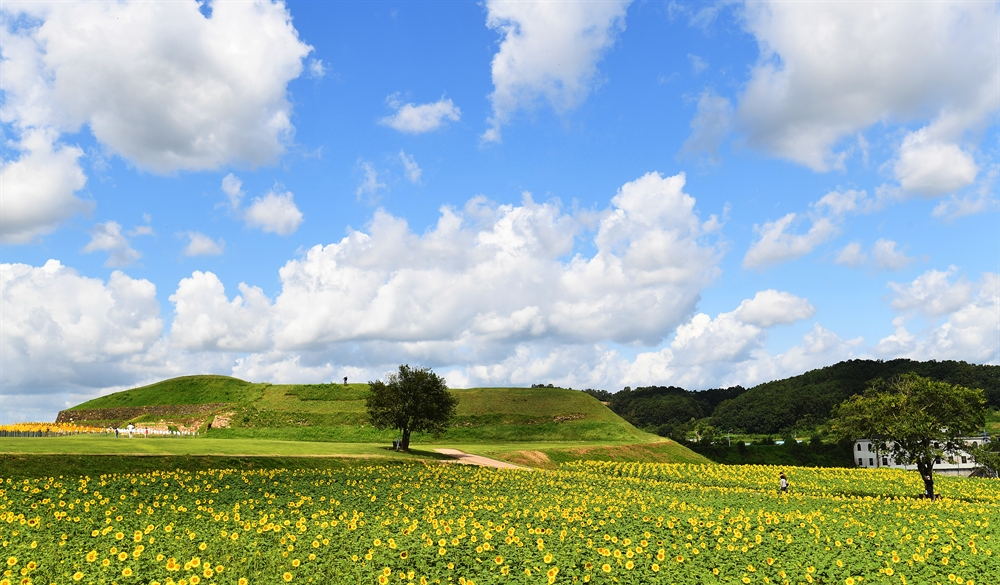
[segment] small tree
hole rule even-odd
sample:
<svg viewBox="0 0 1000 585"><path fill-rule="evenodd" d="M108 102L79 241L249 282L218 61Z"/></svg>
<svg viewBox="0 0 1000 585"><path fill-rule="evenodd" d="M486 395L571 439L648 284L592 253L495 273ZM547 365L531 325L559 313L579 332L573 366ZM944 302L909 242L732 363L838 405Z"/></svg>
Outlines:
<svg viewBox="0 0 1000 585"><path fill-rule="evenodd" d="M370 393L366 401L367 411L372 424L379 429L398 429L401 434L400 449L408 450L411 433L415 431L428 431L435 435L442 433L455 413L458 400L449 393L443 378L437 375L429 368L412 368L407 365L400 365L397 373L388 374L385 382L379 381L369 382Z"/></svg>
<svg viewBox="0 0 1000 585"><path fill-rule="evenodd" d="M934 498L933 469L936 459L966 448L961 438L981 430L985 421L984 396L982 391L932 380L912 374L905 374L888 382L880 379L872 382L864 394L851 397L837 408L830 423L832 431L842 439L870 438L879 452L888 454L901 464L915 464L924 482L926 496Z"/></svg>
<svg viewBox="0 0 1000 585"><path fill-rule="evenodd" d="M997 436L991 442L975 448L970 452L977 464L982 465L992 477L996 477L1000 476L1000 443Z"/></svg>

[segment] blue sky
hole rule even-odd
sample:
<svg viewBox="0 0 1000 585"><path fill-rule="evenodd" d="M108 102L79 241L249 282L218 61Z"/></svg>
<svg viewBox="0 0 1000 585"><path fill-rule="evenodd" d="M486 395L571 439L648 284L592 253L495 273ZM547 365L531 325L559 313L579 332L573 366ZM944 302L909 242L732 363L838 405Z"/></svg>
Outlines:
<svg viewBox="0 0 1000 585"><path fill-rule="evenodd" d="M616 390L626 385L672 384L694 389L759 383L853 358L1000 361L1000 214L999 209L1000 13L997 2L812 2L197 2L4 2L2 14L0 257L0 422L50 420L69 403L172 376L212 372L272 383L375 379L401 362L431 366L456 387L542 383Z"/></svg>

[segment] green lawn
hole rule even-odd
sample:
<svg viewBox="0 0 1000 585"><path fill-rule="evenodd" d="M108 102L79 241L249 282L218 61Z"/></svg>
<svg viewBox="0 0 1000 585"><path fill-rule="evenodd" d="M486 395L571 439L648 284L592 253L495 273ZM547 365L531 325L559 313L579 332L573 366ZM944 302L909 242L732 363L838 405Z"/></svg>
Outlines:
<svg viewBox="0 0 1000 585"><path fill-rule="evenodd" d="M134 455L223 455L227 456L244 455L289 456L360 456L393 455L391 451L386 449L388 443L348 443L287 441L252 439L220 439L197 437L171 438L117 438L100 435L74 435L76 436L33 438L5 438L0 445L0 453L37 454L111 454Z"/></svg>
<svg viewBox="0 0 1000 585"><path fill-rule="evenodd" d="M404 456L389 449L387 442L311 442L256 439L220 439L200 437L165 438L117 438L101 435L72 435L74 436L31 438L5 438L0 445L0 454L51 454L154 455L247 456L313 457L342 456ZM609 447L608 441L549 441L506 443L493 443L452 441L445 435L438 442L413 442L412 449L430 451L436 448L453 448L476 454L500 454L528 450L552 450ZM663 445L676 445L675 443L662 441ZM612 445L627 445L631 443L612 443Z"/></svg>

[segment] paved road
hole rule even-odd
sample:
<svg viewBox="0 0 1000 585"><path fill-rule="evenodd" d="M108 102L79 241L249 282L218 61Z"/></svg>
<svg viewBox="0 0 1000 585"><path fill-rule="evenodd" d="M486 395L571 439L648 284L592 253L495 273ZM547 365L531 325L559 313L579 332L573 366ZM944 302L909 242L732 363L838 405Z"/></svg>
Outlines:
<svg viewBox="0 0 1000 585"><path fill-rule="evenodd" d="M449 456L454 458L457 463L498 468L507 469L517 469L528 470L528 468L497 460L477 455L470 454L456 449L435 449L435 452Z"/></svg>

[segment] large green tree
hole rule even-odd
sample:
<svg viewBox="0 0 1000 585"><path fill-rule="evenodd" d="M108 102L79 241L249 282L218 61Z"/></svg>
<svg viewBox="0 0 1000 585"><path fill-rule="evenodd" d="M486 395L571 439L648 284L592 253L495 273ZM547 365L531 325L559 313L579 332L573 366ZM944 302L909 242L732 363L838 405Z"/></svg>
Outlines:
<svg viewBox="0 0 1000 585"><path fill-rule="evenodd" d="M400 449L408 450L412 431L425 431L437 435L443 432L456 411L457 399L449 393L444 380L429 368L412 368L407 365L400 365L398 372L387 375L385 382L379 380L370 382L370 393L366 402L369 418L375 427L381 429L398 429L401 434Z"/></svg>
<svg viewBox="0 0 1000 585"><path fill-rule="evenodd" d="M915 465L923 480L928 497L934 497L933 469L936 459L949 456L967 448L962 438L982 431L985 420L985 400L982 390L968 388L922 377L915 374L904 374L887 381L880 379L873 381L863 394L851 397L835 409L830 429L842 439L871 439L879 451L888 454L901 464Z"/></svg>

